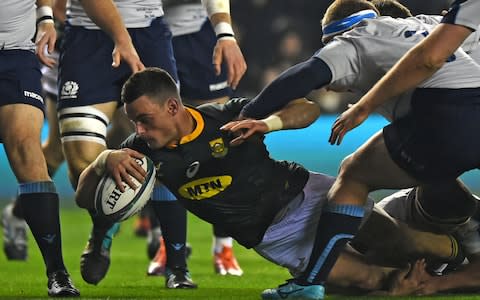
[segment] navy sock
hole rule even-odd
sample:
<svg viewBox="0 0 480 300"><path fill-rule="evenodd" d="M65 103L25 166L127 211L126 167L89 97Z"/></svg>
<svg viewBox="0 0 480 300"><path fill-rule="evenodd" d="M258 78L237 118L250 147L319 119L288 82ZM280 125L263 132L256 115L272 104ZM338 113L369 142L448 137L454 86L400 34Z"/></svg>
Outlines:
<svg viewBox="0 0 480 300"><path fill-rule="evenodd" d="M21 208L25 220L29 226L42 254L47 270L47 274L59 270L65 270L62 254L60 225L59 214L59 199L53 182L48 181L46 182L36 182L20 184L17 201Z"/></svg>
<svg viewBox="0 0 480 300"><path fill-rule="evenodd" d="M346 243L353 238L357 231L365 211L362 206L348 205L338 205L328 204L323 211L318 224L316 237L309 263L302 276L296 279L297 283L303 285L324 284L330 271L335 263L340 253L343 249Z"/></svg>
<svg viewBox="0 0 480 300"><path fill-rule="evenodd" d="M185 243L186 245L187 215L186 210L165 187L155 187L151 203L160 224L160 225L165 243L167 256L167 267L171 269L176 268L186 268Z"/></svg>

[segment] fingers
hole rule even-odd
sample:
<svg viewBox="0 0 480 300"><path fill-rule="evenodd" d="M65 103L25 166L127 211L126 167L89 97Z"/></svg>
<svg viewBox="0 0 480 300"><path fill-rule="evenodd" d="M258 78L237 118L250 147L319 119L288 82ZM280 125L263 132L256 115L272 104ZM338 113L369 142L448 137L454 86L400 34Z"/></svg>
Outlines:
<svg viewBox="0 0 480 300"><path fill-rule="evenodd" d="M213 54L213 63L216 75L220 75L222 63L225 62L227 67L227 81L229 85L232 89L236 89L241 79L246 71L247 67L245 60L241 51L236 42L231 40L220 40L215 47Z"/></svg>
<svg viewBox="0 0 480 300"><path fill-rule="evenodd" d="M112 55L112 67L116 68L119 67L120 63L120 53L116 52L113 52Z"/></svg>
<svg viewBox="0 0 480 300"><path fill-rule="evenodd" d="M332 127L331 132L329 139L329 143L332 145L340 145L347 131L342 122L337 119Z"/></svg>

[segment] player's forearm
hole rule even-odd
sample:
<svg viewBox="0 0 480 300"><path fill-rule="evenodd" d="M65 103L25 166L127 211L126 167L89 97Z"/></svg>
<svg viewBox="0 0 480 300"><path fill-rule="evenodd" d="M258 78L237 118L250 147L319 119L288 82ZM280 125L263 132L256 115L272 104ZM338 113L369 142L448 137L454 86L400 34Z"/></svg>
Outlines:
<svg viewBox="0 0 480 300"><path fill-rule="evenodd" d="M446 275L435 277L434 276L428 284L432 285L437 292L447 291L454 290L462 290L467 291L480 288L480 262L476 261L465 266L457 271L454 271Z"/></svg>
<svg viewBox="0 0 480 300"><path fill-rule="evenodd" d="M117 44L125 42L129 42L131 39L127 30L123 22L122 18L115 5L112 0L104 0L100 1L96 0L80 0L81 3L85 11L92 21L110 36L115 43Z"/></svg>
<svg viewBox="0 0 480 300"><path fill-rule="evenodd" d="M78 183L75 195L75 200L78 206L87 209L94 209L94 202L95 194L97 186L101 178L101 176L97 174L91 163L81 174Z"/></svg>
<svg viewBox="0 0 480 300"><path fill-rule="evenodd" d="M314 122L320 115L320 108L318 104L314 102L306 100L305 98L295 100L289 103L286 107L275 114L281 119L282 123L282 129L292 129L303 128L308 126Z"/></svg>

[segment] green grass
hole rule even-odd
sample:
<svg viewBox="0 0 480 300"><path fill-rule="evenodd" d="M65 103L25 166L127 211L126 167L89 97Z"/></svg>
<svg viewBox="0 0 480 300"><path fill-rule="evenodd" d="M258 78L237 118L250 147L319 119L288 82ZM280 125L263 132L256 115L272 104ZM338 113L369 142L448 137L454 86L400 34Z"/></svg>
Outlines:
<svg viewBox="0 0 480 300"><path fill-rule="evenodd" d="M188 240L193 248L193 253L189 261L189 267L193 278L200 287L196 290L169 290L164 287L164 277L149 277L145 275L148 262L145 239L133 236L132 220L123 223L120 233L114 240L112 251L112 261L108 275L98 286L88 285L81 278L79 268L79 258L87 239L90 228L89 219L84 210L67 208L61 212L63 246L64 258L70 273L76 285L80 290L83 299L207 299L260 299L259 295L263 289L276 286L289 277L288 272L284 269L266 261L252 250L248 250L236 245L234 250L245 273L243 277L221 277L213 273L211 253L211 226L190 215L189 220L189 229ZM37 299L46 299L46 278L42 259L33 238L29 235L29 257L27 262L17 262L7 261L4 256L0 254L0 299L16 299L20 298ZM420 299L480 299L474 295L462 296L423 297ZM352 297L329 296L328 299L352 299ZM404 297L396 299L414 299Z"/></svg>

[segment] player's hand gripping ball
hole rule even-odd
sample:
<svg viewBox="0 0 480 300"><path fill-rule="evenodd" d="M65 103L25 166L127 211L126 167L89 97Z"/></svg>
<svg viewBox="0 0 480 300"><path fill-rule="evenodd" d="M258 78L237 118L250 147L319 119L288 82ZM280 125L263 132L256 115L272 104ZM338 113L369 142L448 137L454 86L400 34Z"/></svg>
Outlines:
<svg viewBox="0 0 480 300"><path fill-rule="evenodd" d="M146 175L144 183L142 184L132 177L131 177L137 188L133 189L124 182L125 191L122 193L118 188L113 178L106 174L100 180L95 193L95 207L97 212L97 216L109 219L113 222L118 222L123 221L140 211L150 199L155 184L156 172L153 162L147 157L145 156L141 159L135 159L138 164L146 171Z"/></svg>

